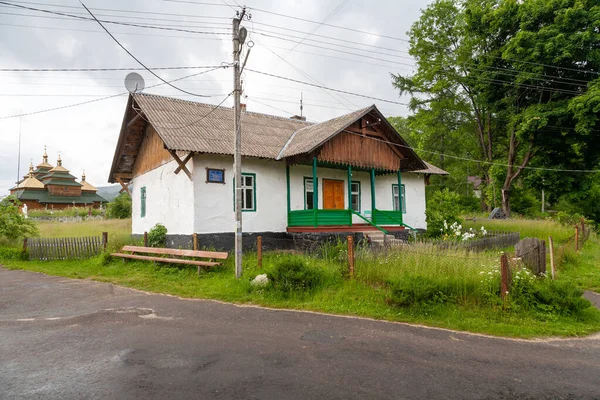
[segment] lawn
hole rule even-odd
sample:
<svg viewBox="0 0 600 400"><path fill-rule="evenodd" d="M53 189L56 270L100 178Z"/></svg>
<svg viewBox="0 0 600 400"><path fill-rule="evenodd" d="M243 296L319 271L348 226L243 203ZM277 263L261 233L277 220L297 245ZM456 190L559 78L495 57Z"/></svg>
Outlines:
<svg viewBox="0 0 600 400"><path fill-rule="evenodd" d="M515 219L498 220L482 219L477 219L474 221L467 221L463 224L465 228L472 228L479 229L482 225L489 231L512 232L520 232L521 239L528 237L538 238L547 241L549 236L552 236L555 243L564 243L575 234L575 229L571 227L563 225L553 220L537 220Z"/></svg>
<svg viewBox="0 0 600 400"><path fill-rule="evenodd" d="M493 251L478 253L469 253L462 250L441 250L423 245L377 253L361 248L357 249L355 279L347 277L346 251L343 243L323 247L321 254L296 255L285 252L266 252L263 262L264 268L258 270L255 253L245 254L242 279L236 281L232 256L222 266L198 275L193 268L112 259L106 255L83 261L29 262L5 259L1 260L7 268L28 270L78 279L91 279L148 291L175 295L187 298L213 299L242 304L251 304L279 308L307 310L421 324L438 327L511 337L578 336L600 331L600 312L581 299L580 293L571 283L587 289L600 289L600 279L596 271L600 261L600 240L594 234L580 253L565 252L557 283L546 279L530 279L528 286L519 281L512 287L508 302L502 303L499 296L498 252ZM113 220L58 224L39 224L43 236L95 235L104 230L114 239L128 241L130 221ZM266 272L272 277L278 272L285 272L298 262L304 265L296 275L288 274L291 280L300 275L306 282L313 281L302 290L282 291L280 280L266 288L255 288L249 283L255 276ZM527 227L527 232L545 236L549 230L562 233L559 225L503 221L504 230ZM523 301L531 298L532 304Z"/></svg>

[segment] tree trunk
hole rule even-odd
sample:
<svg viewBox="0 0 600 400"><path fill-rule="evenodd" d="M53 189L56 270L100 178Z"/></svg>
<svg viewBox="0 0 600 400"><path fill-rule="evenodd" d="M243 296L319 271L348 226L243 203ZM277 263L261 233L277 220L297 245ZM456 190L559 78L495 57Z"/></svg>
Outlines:
<svg viewBox="0 0 600 400"><path fill-rule="evenodd" d="M510 205L510 187L503 187L502 192L501 190L502 196L502 209L506 216L506 217L510 217L511 212Z"/></svg>

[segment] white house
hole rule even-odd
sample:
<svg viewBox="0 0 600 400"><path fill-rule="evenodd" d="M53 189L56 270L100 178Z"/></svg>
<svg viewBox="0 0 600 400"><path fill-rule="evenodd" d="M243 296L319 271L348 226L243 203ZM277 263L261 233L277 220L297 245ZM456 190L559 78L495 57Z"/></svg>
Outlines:
<svg viewBox="0 0 600 400"><path fill-rule="evenodd" d="M267 235L271 233L368 232L382 229L391 233L409 228L425 229L425 186L429 175L447 173L421 160L374 105L321 123L309 123L299 117L285 118L242 111L243 232ZM149 94L131 94L127 105L109 178L110 183L119 182L127 189L129 182L134 182L132 193L133 209L132 234L141 234L159 223L165 225L170 235L234 235L233 109Z"/></svg>

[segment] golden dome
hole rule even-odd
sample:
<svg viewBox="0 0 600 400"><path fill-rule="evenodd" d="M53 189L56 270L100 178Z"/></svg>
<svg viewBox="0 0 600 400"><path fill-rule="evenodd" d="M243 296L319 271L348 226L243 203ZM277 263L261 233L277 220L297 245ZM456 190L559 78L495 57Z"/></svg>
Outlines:
<svg viewBox="0 0 600 400"><path fill-rule="evenodd" d="M51 169L50 172L69 172L69 170L63 167L62 164L62 160L60 154L59 155L57 161L57 166Z"/></svg>
<svg viewBox="0 0 600 400"><path fill-rule="evenodd" d="M50 169L54 167L52 165L48 163L48 157L46 147L45 145L44 147L43 162L37 165L37 168L45 168Z"/></svg>
<svg viewBox="0 0 600 400"><path fill-rule="evenodd" d="M17 185L16 189L44 189L45 185L35 177L33 173L34 171L33 163L31 162L28 176L22 181Z"/></svg>
<svg viewBox="0 0 600 400"><path fill-rule="evenodd" d="M82 178L80 183L82 184L81 190L84 191L91 191L96 192L98 189L92 185L87 182L86 179L85 171L83 171Z"/></svg>

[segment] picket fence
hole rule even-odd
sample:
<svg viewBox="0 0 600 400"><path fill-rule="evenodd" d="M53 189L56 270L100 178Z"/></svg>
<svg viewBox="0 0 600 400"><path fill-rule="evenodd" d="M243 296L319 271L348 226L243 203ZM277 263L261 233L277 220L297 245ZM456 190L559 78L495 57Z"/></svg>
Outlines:
<svg viewBox="0 0 600 400"><path fill-rule="evenodd" d="M33 238L25 239L23 246L23 250L28 252L29 260L40 260L47 261L54 260L83 259L90 258L99 254L105 250L107 242L107 232L101 236L66 238Z"/></svg>

